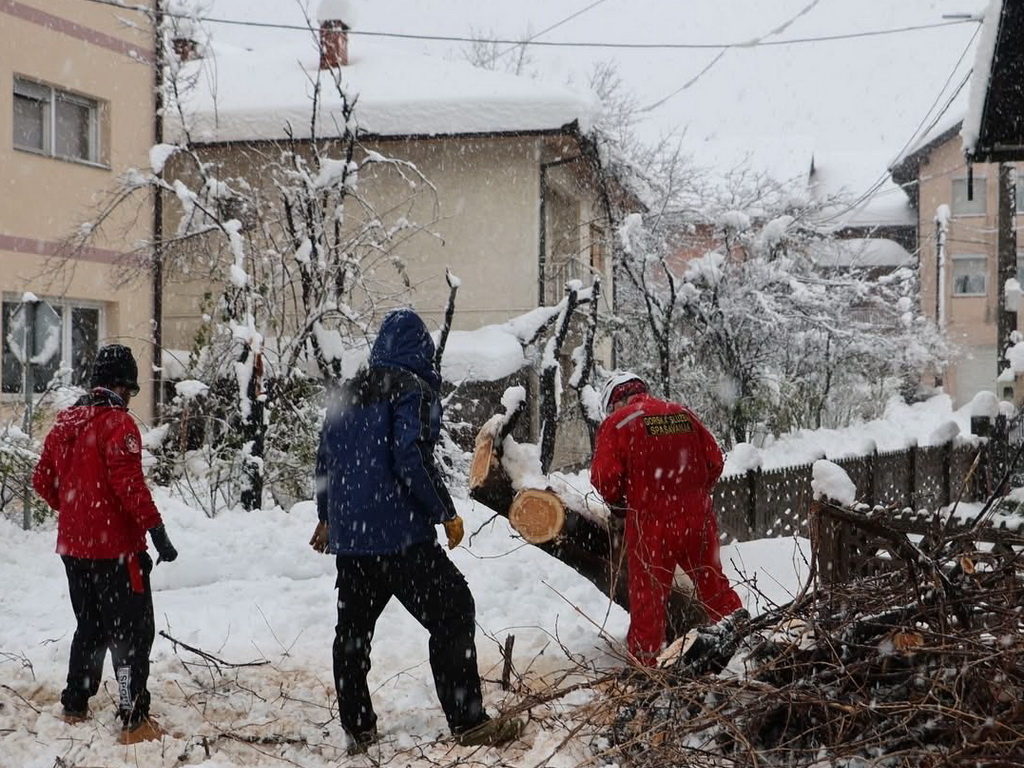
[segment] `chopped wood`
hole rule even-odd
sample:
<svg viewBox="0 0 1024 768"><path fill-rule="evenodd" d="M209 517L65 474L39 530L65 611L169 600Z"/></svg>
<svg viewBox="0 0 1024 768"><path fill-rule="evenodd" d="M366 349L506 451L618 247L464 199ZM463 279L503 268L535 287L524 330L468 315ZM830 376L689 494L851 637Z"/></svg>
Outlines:
<svg viewBox="0 0 1024 768"><path fill-rule="evenodd" d="M494 447L494 435L488 431L482 430L477 434L475 441L475 447L469 471L469 487L471 492L478 489L484 484L488 477L497 467L499 462Z"/></svg>
<svg viewBox="0 0 1024 768"><path fill-rule="evenodd" d="M508 512L508 517L512 525L525 540L533 544L540 544L554 541L561 533L565 526L566 517L564 504L554 492L548 490L532 489L524 489L516 495Z"/></svg>
<svg viewBox="0 0 1024 768"><path fill-rule="evenodd" d="M469 471L469 496L506 517L515 495L510 478L502 466L496 449L495 436L490 431L482 430L478 433L475 443L475 448Z"/></svg>
<svg viewBox="0 0 1024 768"><path fill-rule="evenodd" d="M898 768L1019 765L1024 746L1024 626L1020 610L1024 568L1018 536L1001 551L979 543L997 533L978 529L966 544L962 534L945 531L929 543L913 544L894 523L900 512L844 510L823 502L815 505L815 549L831 541L830 554L864 545L864 551L850 553L845 582L834 578L811 580L795 601L749 619L738 613L671 646L656 669L638 670L589 711L596 731L610 746L604 758L630 768L666 768L678 765L774 768L821 765L825 749L829 765L884 765ZM885 552L883 570L860 567L877 552Z"/></svg>

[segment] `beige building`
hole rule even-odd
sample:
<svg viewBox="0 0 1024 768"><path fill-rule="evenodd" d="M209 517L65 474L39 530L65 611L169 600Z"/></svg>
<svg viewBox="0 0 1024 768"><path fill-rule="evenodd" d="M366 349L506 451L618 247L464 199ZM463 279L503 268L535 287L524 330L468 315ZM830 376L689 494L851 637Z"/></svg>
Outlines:
<svg viewBox="0 0 1024 768"><path fill-rule="evenodd" d="M923 314L937 319L959 350L941 383L959 407L981 390L995 391L1002 399L1013 399L1013 394L997 386L997 374L1006 364L996 365L998 293L1001 289L997 276L998 164L973 164L973 194L968 195L968 172L958 123L937 133L892 167L893 178L906 189L918 211L921 299ZM1024 222L1024 185L1018 184L1015 205L1017 228ZM940 259L940 226L938 221L948 209L948 223ZM1017 250L1017 279L1024 281L1024 251ZM1018 331L1023 327L1018 313Z"/></svg>
<svg viewBox="0 0 1024 768"><path fill-rule="evenodd" d="M138 359L142 392L131 408L144 421L152 416L152 292L146 271L132 252L152 235L153 215L149 199L140 199L96 226L85 248L70 249L68 238L92 220L124 170L147 166L154 135L154 37L147 13L80 0L7 0L0 4L0 86L8 95L0 112L0 166L3 170L0 215L0 288L2 295L2 415L19 423L25 400L23 329L28 310L21 305L27 293L41 300L36 309L35 391L40 394L61 368L69 383L82 384L97 347L115 341L132 346ZM140 278L125 286L124 277L138 273ZM153 5L147 0L139 0L132 5Z"/></svg>
<svg viewBox="0 0 1024 768"><path fill-rule="evenodd" d="M218 317L218 301L266 300L274 312L264 340L264 372L274 376L296 362L294 339L303 327L307 289L301 273L325 262L331 270L348 257L359 264L338 281L365 281L365 292L333 293L328 303L346 305L323 323L350 333L371 332L389 304L414 306L433 331L441 327L449 292L446 270L460 280L453 328L467 331L502 323L561 300L570 280L588 288L601 276L605 309L612 295L609 201L620 194L602 175L601 161L585 130L599 106L590 94L455 62L404 53L348 33L348 20L325 18L318 37L307 31L282 32L266 44L218 41L222 29L184 29L201 39L173 44L184 57L167 122L168 141L188 140L195 152L171 155L164 177L185 184L200 202L181 190L166 206L165 231L186 236L180 246L191 251L188 271L169 272L164 287L165 349L180 360ZM288 227L305 213L306 205L285 204L283 190L307 174L313 187L328 190L311 205L326 206L314 221L330 223L337 196L323 179L357 163L359 186L346 198L342 223L323 232L307 221L298 236ZM469 402L457 411L465 422L478 426L497 408L501 389L484 391L467 386ZM560 464L573 464L590 455L586 436L565 424L559 435ZM234 246L208 215L214 209L221 220L234 218L242 226ZM318 328L297 356L315 360L326 346ZM242 282L225 280L226 267L244 249ZM515 369L492 374L478 369L465 383L498 381ZM352 147L339 138L340 126L355 124L360 140ZM536 436L541 419L536 398L531 398L531 434ZM302 239L314 230L315 252L303 251ZM205 266L218 265L219 280L198 274ZM598 352L604 365L612 364L609 343ZM576 341L563 349L565 370ZM197 156L209 175L205 180L195 166ZM187 233L180 228L184 219L194 225Z"/></svg>
<svg viewBox="0 0 1024 768"><path fill-rule="evenodd" d="M355 36L349 41L346 20L325 19L320 45L310 32L283 33L265 47L220 44L216 37L175 47L199 55L182 67L180 96L167 121L169 140L180 140L187 129L192 144L219 179L244 179L272 205L278 198L268 169L291 136L308 147L315 126L319 149L335 161L346 149L336 142L343 108L335 76L352 102L360 137L353 159L359 163L374 153L400 162L370 164L360 171L359 195L387 226L407 226L395 251L407 271L409 286L395 295L395 302L412 304L435 329L440 325L449 289L444 277L447 268L461 280L454 327L466 330L501 322L562 298L567 280L580 279L588 287L596 274L610 280L608 216L598 184L599 165L580 128L597 112L595 102L568 89L448 61L403 53ZM169 280L165 294L166 347L189 349L202 314L210 312L209 284ZM190 158L178 155L167 165L167 176L184 178L193 190L201 187ZM166 231L174 232L181 222L182 206L167 205ZM354 196L345 212L349 222L368 216ZM314 119L312 92L318 86L319 111ZM320 51L336 47L329 60Z"/></svg>

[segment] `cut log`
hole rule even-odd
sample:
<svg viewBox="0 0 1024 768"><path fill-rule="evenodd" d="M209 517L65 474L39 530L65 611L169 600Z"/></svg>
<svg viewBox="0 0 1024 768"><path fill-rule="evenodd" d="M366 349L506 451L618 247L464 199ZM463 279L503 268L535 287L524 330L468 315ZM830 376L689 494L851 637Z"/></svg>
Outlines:
<svg viewBox="0 0 1024 768"><path fill-rule="evenodd" d="M482 486L491 472L496 468L499 462L494 447L494 437L492 433L481 430L475 440L475 447L469 471L469 486L471 491L475 490Z"/></svg>
<svg viewBox="0 0 1024 768"><path fill-rule="evenodd" d="M476 437L474 452L469 471L469 493L470 497L506 516L515 496L511 481L501 464L496 451L493 433L481 430Z"/></svg>
<svg viewBox="0 0 1024 768"><path fill-rule="evenodd" d="M527 541L532 544L540 544L553 541L560 535L565 525L565 506L556 494L549 490L531 489L524 489L516 495L508 511L508 518L515 530Z"/></svg>

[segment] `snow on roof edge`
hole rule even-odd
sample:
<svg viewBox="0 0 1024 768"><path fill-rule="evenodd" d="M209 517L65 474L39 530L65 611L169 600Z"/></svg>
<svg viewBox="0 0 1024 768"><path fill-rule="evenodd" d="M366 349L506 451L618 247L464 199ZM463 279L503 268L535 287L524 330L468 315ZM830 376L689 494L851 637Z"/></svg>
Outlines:
<svg viewBox="0 0 1024 768"><path fill-rule="evenodd" d="M337 135L342 96L355 105L353 116L360 134L372 136L428 136L518 134L562 132L574 124L586 132L593 124L601 106L595 94L566 86L478 68L468 64L412 54L363 41L359 51L341 71L320 71L312 45L293 45L270 51L242 49L228 45L210 45L207 57L186 63L178 81L193 83L176 104L170 96L166 129L180 137L186 127L197 142L206 143L310 138L312 97L317 87L320 111L315 129L323 136ZM340 73L340 93L332 80Z"/></svg>
<svg viewBox="0 0 1024 768"><path fill-rule="evenodd" d="M970 82L970 88L967 112L964 118L960 133L963 143L964 152L972 155L980 135L981 124L987 99L989 85L1003 12L1003 0L990 0L985 12L979 41L975 53L975 59Z"/></svg>

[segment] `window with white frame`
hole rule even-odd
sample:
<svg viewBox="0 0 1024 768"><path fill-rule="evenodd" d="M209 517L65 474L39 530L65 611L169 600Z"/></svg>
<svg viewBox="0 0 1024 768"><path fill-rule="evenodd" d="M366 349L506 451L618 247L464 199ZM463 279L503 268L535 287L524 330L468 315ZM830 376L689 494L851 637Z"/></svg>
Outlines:
<svg viewBox="0 0 1024 768"><path fill-rule="evenodd" d="M99 304L66 300L48 300L37 305L35 316L35 332L32 340L27 339L28 324L26 306L21 300L4 298L0 315L0 331L3 337L1 378L3 394L24 393L24 371L23 362L28 348L34 349L33 392L40 393L45 391L48 384L61 368L68 368L71 372L66 383L87 388L92 362L95 357L102 331L103 311Z"/></svg>
<svg viewBox="0 0 1024 768"><path fill-rule="evenodd" d="M968 255L964 256L954 256L952 260L952 268L953 296L985 296L987 291L987 275L988 271L987 260L985 256Z"/></svg>
<svg viewBox="0 0 1024 768"><path fill-rule="evenodd" d="M974 176L969 198L968 178L957 178L952 180L952 200L951 211L953 215L982 215L986 213L987 207L986 178L982 176Z"/></svg>
<svg viewBox="0 0 1024 768"><path fill-rule="evenodd" d="M99 104L96 100L21 78L15 78L13 96L13 143L15 148L54 157L93 163L100 163L99 133Z"/></svg>

